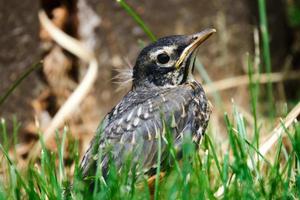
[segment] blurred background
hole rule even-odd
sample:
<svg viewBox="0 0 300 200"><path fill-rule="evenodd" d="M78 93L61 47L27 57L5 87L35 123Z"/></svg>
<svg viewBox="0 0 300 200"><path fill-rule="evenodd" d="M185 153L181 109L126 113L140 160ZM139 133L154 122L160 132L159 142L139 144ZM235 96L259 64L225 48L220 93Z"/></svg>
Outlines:
<svg viewBox="0 0 300 200"><path fill-rule="evenodd" d="M71 116L66 118L63 123L69 124L72 135L80 140L81 148L85 149L101 119L122 97L130 88L130 84L124 87L123 81L117 79L120 70L127 69L133 66L138 53L147 44L151 41L144 31L121 5L123 1L101 0L28 0L24 1L12 0L8 1L0 0L0 97L29 67L43 59L43 66L31 73L14 91L0 107L0 117L6 120L8 127L12 127L14 117L21 124L19 134L20 143L24 145L23 153L26 155L38 138L38 126L41 131L45 131L58 111L82 80L88 68L88 64L60 46L41 24L37 14L43 9L54 25L69 35L81 41L84 47L95 54L98 64L98 74L92 89L84 98L80 105L73 108ZM260 27L263 22L259 10L258 1L250 0L183 0L150 0L125 1L141 18L156 37L162 37L167 35L195 33L209 27L217 28L217 33L206 42L199 50L196 77L201 82L206 85L222 80L229 80L230 87L224 89L218 87L208 91L208 96L214 108L210 128L213 134L222 141L226 131L223 127L223 112L232 113L232 100L239 107L250 124L252 119L249 98L248 85L235 78L248 75L248 57L253 60L254 72L266 73L266 63L265 56L262 52L264 46ZM266 12L269 35L270 53L272 72L277 72L281 79L276 79L272 89L273 109L268 108L268 100L266 92L266 86L262 85L259 98L260 103L258 107L262 117L268 118L272 112L275 120L279 117L284 116L289 109L299 101L300 93L299 87L300 81L299 73L300 67L300 0L266 0ZM267 124L265 129L270 129L274 124Z"/></svg>

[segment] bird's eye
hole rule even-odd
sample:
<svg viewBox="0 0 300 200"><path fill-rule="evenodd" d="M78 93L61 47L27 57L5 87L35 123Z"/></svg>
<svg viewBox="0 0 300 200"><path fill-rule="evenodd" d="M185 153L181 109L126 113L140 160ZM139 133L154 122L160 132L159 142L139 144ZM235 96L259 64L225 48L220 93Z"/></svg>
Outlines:
<svg viewBox="0 0 300 200"><path fill-rule="evenodd" d="M162 64L164 64L168 63L170 59L169 55L165 53L162 53L158 55L157 58L158 62Z"/></svg>

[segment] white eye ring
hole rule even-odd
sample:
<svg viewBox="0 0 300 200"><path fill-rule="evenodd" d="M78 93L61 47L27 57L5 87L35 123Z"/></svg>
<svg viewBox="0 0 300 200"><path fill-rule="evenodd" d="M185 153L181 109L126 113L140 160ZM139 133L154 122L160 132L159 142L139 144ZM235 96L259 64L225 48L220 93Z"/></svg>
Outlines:
<svg viewBox="0 0 300 200"><path fill-rule="evenodd" d="M161 64L167 64L170 60L170 56L166 53L160 53L162 54L158 54L157 57L157 61Z"/></svg>
<svg viewBox="0 0 300 200"><path fill-rule="evenodd" d="M172 67L175 63L175 61L171 59L171 56L176 48L176 46L174 45L170 46L166 46L161 48L162 49L156 50L151 52L150 55L151 60L155 61L159 66L164 67ZM166 54L169 58L168 62L161 62L157 59L160 59L157 57L162 54Z"/></svg>

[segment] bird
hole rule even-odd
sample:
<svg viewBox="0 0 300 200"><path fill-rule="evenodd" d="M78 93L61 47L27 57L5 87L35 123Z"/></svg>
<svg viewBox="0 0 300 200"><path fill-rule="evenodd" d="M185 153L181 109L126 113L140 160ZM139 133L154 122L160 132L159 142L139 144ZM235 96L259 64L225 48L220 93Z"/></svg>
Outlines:
<svg viewBox="0 0 300 200"><path fill-rule="evenodd" d="M104 118L98 127L89 147L83 157L80 166L83 179L95 176L99 169L105 181L110 172L110 163L113 162L116 170L120 171L125 164L126 160L130 155L131 162L138 166L138 172L149 176L150 177L155 175L155 170L159 164L162 169L167 168L166 164L167 146L166 141L162 139L166 133L167 124L176 150L176 155L182 154L182 146L185 136L190 137L195 144L198 144L203 137L208 124L211 112L211 107L201 84L193 78L193 74L197 51L199 46L217 30L209 28L200 32L189 35L176 35L163 37L143 48L139 54L133 67L132 78L132 87L122 99ZM161 163L157 163L158 151L161 147Z"/></svg>

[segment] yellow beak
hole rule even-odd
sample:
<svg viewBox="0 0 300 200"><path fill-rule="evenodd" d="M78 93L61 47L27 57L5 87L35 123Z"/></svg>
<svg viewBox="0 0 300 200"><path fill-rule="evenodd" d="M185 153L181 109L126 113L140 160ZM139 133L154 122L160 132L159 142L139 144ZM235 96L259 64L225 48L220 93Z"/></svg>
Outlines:
<svg viewBox="0 0 300 200"><path fill-rule="evenodd" d="M192 36L192 37L194 40L191 44L186 47L175 64L175 68L178 69L179 69L184 60L193 52L198 48L200 44L201 44L207 39L214 33L217 32L215 31L217 30L209 28L211 29L205 29L205 30L200 32L193 35Z"/></svg>

